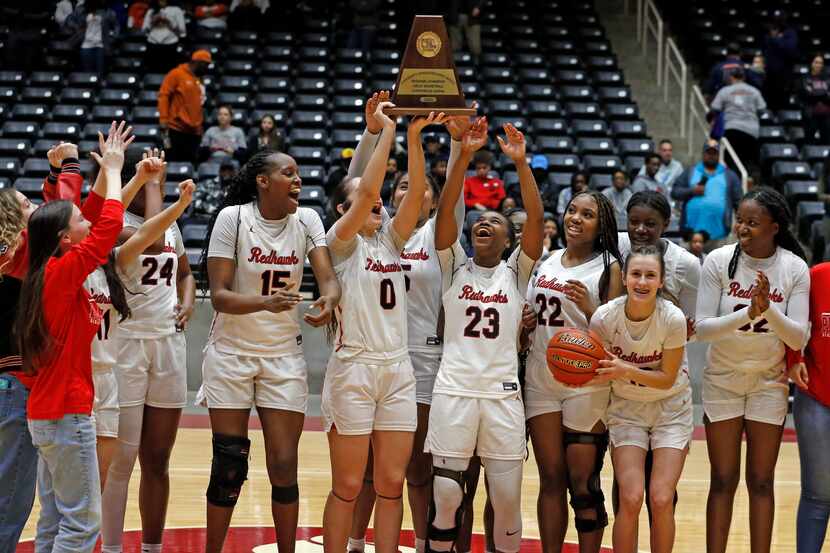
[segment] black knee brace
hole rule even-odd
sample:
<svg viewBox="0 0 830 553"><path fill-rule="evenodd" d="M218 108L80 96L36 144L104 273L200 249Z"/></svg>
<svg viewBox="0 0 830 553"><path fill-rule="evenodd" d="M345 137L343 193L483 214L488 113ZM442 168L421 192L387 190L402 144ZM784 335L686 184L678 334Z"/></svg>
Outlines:
<svg viewBox="0 0 830 553"><path fill-rule="evenodd" d="M272 486L272 492L271 496L272 502L283 504L291 504L297 502L299 498L299 491L297 483L287 486Z"/></svg>
<svg viewBox="0 0 830 553"><path fill-rule="evenodd" d="M208 502L214 505L222 507L233 507L237 502L243 483L247 479L250 444L250 440L240 436L232 436L220 434L213 434L213 456L209 486L206 495Z"/></svg>
<svg viewBox="0 0 830 553"><path fill-rule="evenodd" d="M454 471L438 467L433 467L433 478L438 477L446 478L452 480L458 484L462 491L462 500L455 514L455 527L448 529L438 529L433 525L436 515L436 508L434 497L431 497L428 513L428 528L427 547L428 551L434 551L429 547L430 541L438 541L455 543L462 525L466 495L466 491L465 480L463 471Z"/></svg>
<svg viewBox="0 0 830 553"><path fill-rule="evenodd" d="M575 511L586 510L593 510L596 514L596 519L587 519L576 516L575 525L578 532L592 532L608 525L608 518L604 503L604 495L602 491L600 474L604 462L604 458L608 445L608 434L576 433L566 432L564 438L565 449L571 445L576 444L595 445L595 456L594 469L587 483L588 494L576 494L569 475L568 480L568 486L571 496L570 504Z"/></svg>

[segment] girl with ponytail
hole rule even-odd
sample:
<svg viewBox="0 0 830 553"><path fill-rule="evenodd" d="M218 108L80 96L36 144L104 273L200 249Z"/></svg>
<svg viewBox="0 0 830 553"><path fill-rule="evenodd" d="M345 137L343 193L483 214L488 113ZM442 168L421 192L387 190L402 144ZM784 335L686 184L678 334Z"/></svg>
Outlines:
<svg viewBox="0 0 830 553"><path fill-rule="evenodd" d="M750 502L750 530L754 550L770 550L774 513L774 475L788 404L788 384L783 375L786 349L801 350L807 338L810 282L804 253L791 231L792 218L785 199L779 192L767 187L755 187L744 196L738 206L735 229L739 242L714 250L706 259L702 269L697 306L696 334L699 340L711 342L703 380L704 417L711 471L707 511L707 552L723 553L726 549L735 491L739 480L742 436L746 433L747 485Z"/></svg>
<svg viewBox="0 0 830 553"><path fill-rule="evenodd" d="M251 407L256 407L263 428L268 472L272 487L271 506L280 551L293 551L299 511L297 478L298 448L308 397L307 374L299 322L300 289L306 257L310 261L321 295L302 316L313 327L327 326L340 299L340 288L332 266L322 221L313 209L298 206L302 183L295 159L283 153L261 149L246 163L232 181L220 210L209 223L209 238L200 260L208 281L215 314L203 362L203 381L198 400L209 408L213 440L213 463L207 493L207 553L220 553L246 473L249 449L248 422Z"/></svg>

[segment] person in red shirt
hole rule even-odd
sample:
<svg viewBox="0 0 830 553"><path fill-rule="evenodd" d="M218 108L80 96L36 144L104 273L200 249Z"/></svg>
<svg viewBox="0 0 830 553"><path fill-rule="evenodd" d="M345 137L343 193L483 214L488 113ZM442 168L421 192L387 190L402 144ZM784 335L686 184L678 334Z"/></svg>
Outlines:
<svg viewBox="0 0 830 553"><path fill-rule="evenodd" d="M490 175L492 168L493 154L487 151L479 151L472 160L475 170L475 174L466 178L464 182L464 201L468 211L465 228L470 228L483 212L489 210L498 210L502 200L506 195L503 180Z"/></svg>
<svg viewBox="0 0 830 553"><path fill-rule="evenodd" d="M823 546L830 516L830 471L826 470L830 462L830 296L825 292L830 286L830 261L811 267L810 306L811 334L804 353L788 350L789 376L797 386L794 400L793 409L801 468L801 494L797 515L797 552L802 553L819 553Z"/></svg>
<svg viewBox="0 0 830 553"><path fill-rule="evenodd" d="M100 154L92 154L104 172L81 210L70 201L62 200L46 203L33 212L28 222L29 270L22 285L16 324L23 366L28 374L35 375L27 407L29 431L39 455L38 483L41 511L36 542L36 550L92 552L99 533L101 509L99 472L97 464L95 430L91 415L94 394L91 360L91 343L101 321L101 311L84 287L85 280L97 267L106 261L122 227L124 209L121 200L121 173L126 148L132 140L122 124L116 129L114 123L106 141L99 135Z"/></svg>

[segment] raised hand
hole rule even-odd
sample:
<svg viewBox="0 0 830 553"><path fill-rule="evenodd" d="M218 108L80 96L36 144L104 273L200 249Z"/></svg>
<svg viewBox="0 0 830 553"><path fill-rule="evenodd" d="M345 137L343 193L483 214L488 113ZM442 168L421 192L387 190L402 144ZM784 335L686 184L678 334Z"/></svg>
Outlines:
<svg viewBox="0 0 830 553"><path fill-rule="evenodd" d="M196 188L195 182L191 179L188 179L179 183L179 197L178 201L186 206L192 202L194 193Z"/></svg>
<svg viewBox="0 0 830 553"><path fill-rule="evenodd" d="M518 163L526 160L526 142L523 133L518 130L515 126L509 123L504 123L503 128L507 137L507 142L501 136L497 136L498 143L502 151L516 163Z"/></svg>
<svg viewBox="0 0 830 553"><path fill-rule="evenodd" d="M751 303L748 315L753 319L763 314L768 309L770 304L769 299L769 289L770 285L767 277L762 271L758 271L756 277L755 284L751 296Z"/></svg>
<svg viewBox="0 0 830 553"><path fill-rule="evenodd" d="M420 134L424 128L430 125L441 125L445 123L448 117L442 112L436 114L436 112L432 112L426 117L421 116L413 117L409 122L408 132L416 134Z"/></svg>
<svg viewBox="0 0 830 553"><path fill-rule="evenodd" d="M71 158L77 159L79 155L77 145L70 143L61 142L53 147L47 152L47 157L51 166L54 167L60 167L64 159Z"/></svg>
<svg viewBox="0 0 830 553"><path fill-rule="evenodd" d="M387 108L395 107L395 105L388 101L384 101L378 103L373 116L376 122L383 128L394 130L397 122L382 111Z"/></svg>
<svg viewBox="0 0 830 553"><path fill-rule="evenodd" d="M458 141L462 140L465 132L469 129L473 122L473 119L467 116L455 115L457 116L449 116L445 123L447 129L453 140ZM472 107L477 110L478 107L478 103L474 101Z"/></svg>
<svg viewBox="0 0 830 553"><path fill-rule="evenodd" d="M92 152L92 156L102 169L107 170L120 171L123 166L125 151L135 137L130 135L133 127L124 128L126 123L123 120L117 127L113 120L106 140L100 130L98 134L100 154Z"/></svg>
<svg viewBox="0 0 830 553"><path fill-rule="evenodd" d="M476 120L464 134L462 140L462 153L469 155L482 148L487 142L487 117L481 117Z"/></svg>
<svg viewBox="0 0 830 553"><path fill-rule="evenodd" d="M160 182L167 166L165 159L165 152L156 148L148 149L143 154L143 159L136 164L136 177L140 182L156 181Z"/></svg>
<svg viewBox="0 0 830 553"><path fill-rule="evenodd" d="M370 133L376 134L382 130L382 123L377 122L374 116L376 110L379 104L383 102L388 102L390 96L388 91L382 90L384 91L376 92L365 102L365 114L366 126Z"/></svg>

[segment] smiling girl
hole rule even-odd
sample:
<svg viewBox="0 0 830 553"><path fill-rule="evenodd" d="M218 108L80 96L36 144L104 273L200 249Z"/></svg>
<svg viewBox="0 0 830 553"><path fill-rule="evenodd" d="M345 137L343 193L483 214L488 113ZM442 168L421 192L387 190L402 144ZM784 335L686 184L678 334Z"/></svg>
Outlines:
<svg viewBox="0 0 830 553"><path fill-rule="evenodd" d="M600 307L591 319L590 328L599 336L610 355L610 360L602 360L594 384L612 381L612 390L608 418L615 477L619 485L619 507L616 512L613 533L614 552L635 552L638 521L646 486L646 478L650 478L651 528L651 550L660 553L672 551L675 533L673 503L676 486L682 471L693 429L693 412L685 352L686 320L682 310L660 295L666 277L662 252L655 246L635 246L625 262L624 281L627 294ZM646 453L653 449L653 473L647 474L645 469Z"/></svg>
<svg viewBox="0 0 830 553"><path fill-rule="evenodd" d="M723 553L726 549L734 497L740 476L742 434L746 433L747 451L746 479L750 502L750 533L753 552L770 551L774 515L774 475L788 404L788 387L785 373L785 346L800 351L807 338L810 282L804 252L790 230L791 216L784 196L769 187L755 187L739 202L735 228L739 243L719 248L710 253L703 266L697 305L696 333L699 340L711 342L703 380L703 399L708 450L711 467L710 487L707 505L707 552Z"/></svg>

